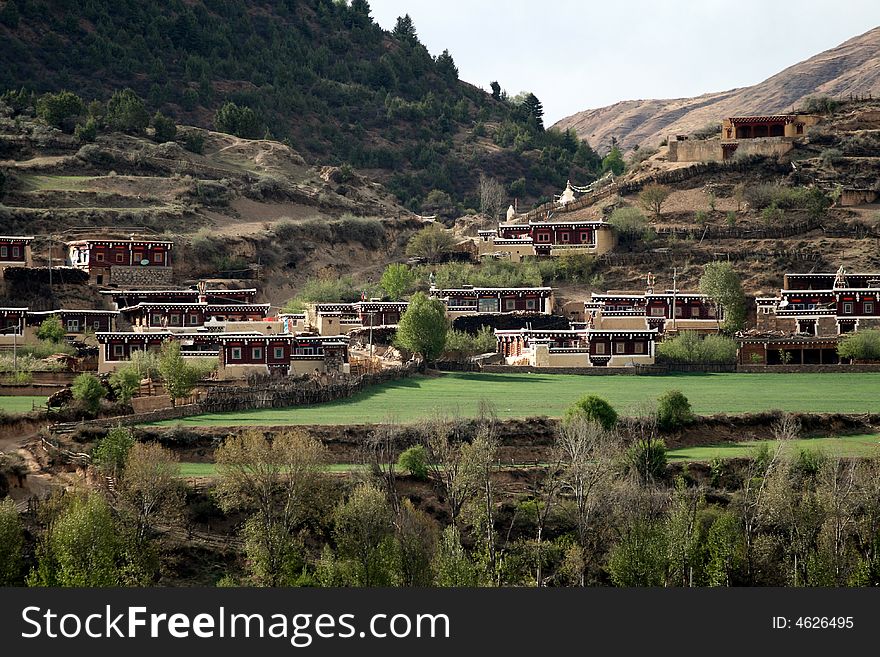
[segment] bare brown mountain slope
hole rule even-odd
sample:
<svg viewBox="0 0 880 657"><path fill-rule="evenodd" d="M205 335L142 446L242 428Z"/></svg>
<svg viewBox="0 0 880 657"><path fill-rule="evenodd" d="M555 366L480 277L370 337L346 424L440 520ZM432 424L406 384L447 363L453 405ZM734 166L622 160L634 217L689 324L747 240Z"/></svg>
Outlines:
<svg viewBox="0 0 880 657"><path fill-rule="evenodd" d="M810 95L846 96L851 95L880 95L880 26L840 45L792 66L756 85L722 92L710 93L693 98L638 100L623 101L606 107L583 111L560 120L553 126L561 129L574 128L580 137L588 139L594 147L607 150L614 135L625 149L638 145L656 145L670 134L687 134L729 116L780 112L789 110Z"/></svg>

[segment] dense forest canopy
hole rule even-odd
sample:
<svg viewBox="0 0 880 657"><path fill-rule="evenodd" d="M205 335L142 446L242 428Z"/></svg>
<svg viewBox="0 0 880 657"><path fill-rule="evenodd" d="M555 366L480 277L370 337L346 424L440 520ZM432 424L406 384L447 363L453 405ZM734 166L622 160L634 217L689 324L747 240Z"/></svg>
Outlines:
<svg viewBox="0 0 880 657"><path fill-rule="evenodd" d="M540 200L560 191L568 177L581 184L594 178L602 163L593 151L572 134L544 130L540 117L540 101L530 93L510 100L494 81L491 94L459 80L454 58L447 50L434 57L418 39L417 28L409 16L401 17L390 33L373 22L367 0L269 0L249 2L242 0L144 2L137 0L10 0L0 3L0 90L25 88L39 93L67 89L84 98L105 101L116 91L129 86L143 98L152 112L159 111L181 122L212 128L215 112L228 101L253 110L265 128L263 135L285 141L314 161L372 169L403 202L417 210L433 189L448 193L462 209L479 207L477 169L499 179L513 198Z"/></svg>

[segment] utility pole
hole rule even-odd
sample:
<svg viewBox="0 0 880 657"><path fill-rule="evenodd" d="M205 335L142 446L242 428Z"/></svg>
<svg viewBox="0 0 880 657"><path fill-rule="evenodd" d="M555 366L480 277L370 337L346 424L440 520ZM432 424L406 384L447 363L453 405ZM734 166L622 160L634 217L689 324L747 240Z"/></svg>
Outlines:
<svg viewBox="0 0 880 657"><path fill-rule="evenodd" d="M677 305L677 268L674 266L673 275L672 305L671 314L672 312L672 326L674 332L676 329Z"/></svg>
<svg viewBox="0 0 880 657"><path fill-rule="evenodd" d="M52 283L52 254L53 244L54 238L53 240L53 235L50 234L49 239L49 256L48 260L49 274L49 285L51 289Z"/></svg>
<svg viewBox="0 0 880 657"><path fill-rule="evenodd" d="M372 311L370 314L369 346L370 360L370 370L372 373L374 363L373 360L373 322L374 314Z"/></svg>

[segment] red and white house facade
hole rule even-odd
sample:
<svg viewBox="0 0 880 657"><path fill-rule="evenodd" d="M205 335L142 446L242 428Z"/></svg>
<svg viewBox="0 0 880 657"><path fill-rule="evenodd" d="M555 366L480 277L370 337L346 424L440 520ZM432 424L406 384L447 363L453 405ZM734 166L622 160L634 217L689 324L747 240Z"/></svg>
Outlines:
<svg viewBox="0 0 880 657"><path fill-rule="evenodd" d="M496 330L495 335L498 342L498 352L504 357L507 364L535 367L568 368L603 367L624 367L653 364L655 356L655 346L658 336L658 329L611 330L593 329L584 327L566 330Z"/></svg>
<svg viewBox="0 0 880 657"><path fill-rule="evenodd" d="M460 316L490 314L528 313L551 314L553 310L553 290L549 287L527 287L505 288L464 286L460 288L451 288L443 289L431 288L430 295L441 300L446 307L448 317L453 320Z"/></svg>
<svg viewBox="0 0 880 657"><path fill-rule="evenodd" d="M90 280L96 284L134 284L154 285L171 283L172 266L171 253L174 244L169 241L133 237L129 239L89 239L67 242L69 265L89 272Z"/></svg>

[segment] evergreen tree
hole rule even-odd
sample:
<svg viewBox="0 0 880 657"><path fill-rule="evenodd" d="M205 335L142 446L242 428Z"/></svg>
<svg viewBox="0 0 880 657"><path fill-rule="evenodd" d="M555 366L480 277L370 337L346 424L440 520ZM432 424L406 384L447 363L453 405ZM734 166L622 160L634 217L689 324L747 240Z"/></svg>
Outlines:
<svg viewBox="0 0 880 657"><path fill-rule="evenodd" d="M419 43L417 33L413 22L409 14L406 14L402 17L398 17L392 33L394 37L403 42L411 45L415 45Z"/></svg>
<svg viewBox="0 0 880 657"><path fill-rule="evenodd" d="M113 94L107 105L105 118L111 129L134 134L142 133L149 124L150 118L143 101L132 89L128 88Z"/></svg>
<svg viewBox="0 0 880 657"><path fill-rule="evenodd" d="M523 100L522 106L530 123L539 131L543 131L543 117L544 111L541 101L532 93L528 93Z"/></svg>
<svg viewBox="0 0 880 657"><path fill-rule="evenodd" d="M439 74L448 80L453 81L458 80L458 70L447 48L436 58L436 69Z"/></svg>
<svg viewBox="0 0 880 657"><path fill-rule="evenodd" d="M492 97L497 100L500 100L501 96L501 87L498 81L493 81L490 83L491 93Z"/></svg>

